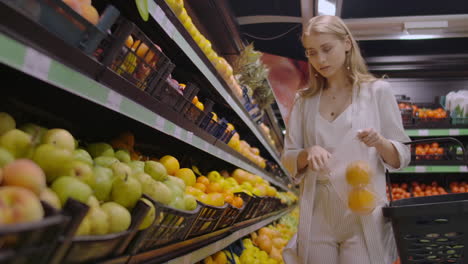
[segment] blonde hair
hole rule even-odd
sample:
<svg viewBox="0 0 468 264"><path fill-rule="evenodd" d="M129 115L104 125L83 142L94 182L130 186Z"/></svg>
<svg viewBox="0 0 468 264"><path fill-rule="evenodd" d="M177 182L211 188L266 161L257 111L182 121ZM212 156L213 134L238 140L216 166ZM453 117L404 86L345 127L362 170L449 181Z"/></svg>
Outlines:
<svg viewBox="0 0 468 264"><path fill-rule="evenodd" d="M360 84L364 82L371 82L377 80L368 70L357 43L351 34L348 28L340 18L336 16L323 15L321 16L317 16L310 19L302 35L302 42L304 47L305 37L309 37L311 33L328 33L334 35L343 41L349 38L351 45L351 49L347 53L345 63L346 67L349 67L347 77L353 87L360 87ZM308 65L309 69L309 83L308 88L303 89L299 92L303 97L307 97L315 95L322 89L326 89L326 78L317 73L309 61Z"/></svg>

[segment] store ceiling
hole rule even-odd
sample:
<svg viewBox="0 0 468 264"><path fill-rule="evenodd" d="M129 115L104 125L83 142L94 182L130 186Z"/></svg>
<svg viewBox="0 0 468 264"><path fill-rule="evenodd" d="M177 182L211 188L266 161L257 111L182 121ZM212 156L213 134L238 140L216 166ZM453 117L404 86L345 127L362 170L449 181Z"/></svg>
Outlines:
<svg viewBox="0 0 468 264"><path fill-rule="evenodd" d="M468 53L468 2L464 0L449 0L443 2L439 0L394 0L390 1L358 0L326 0L315 2L307 0L228 0L230 6L239 24L242 38L247 42L254 42L256 48L264 52L296 59L305 60L300 40L302 28L302 17L301 6L318 7L320 13L338 12L348 25L353 33L360 43L364 56L449 54L460 53Z"/></svg>

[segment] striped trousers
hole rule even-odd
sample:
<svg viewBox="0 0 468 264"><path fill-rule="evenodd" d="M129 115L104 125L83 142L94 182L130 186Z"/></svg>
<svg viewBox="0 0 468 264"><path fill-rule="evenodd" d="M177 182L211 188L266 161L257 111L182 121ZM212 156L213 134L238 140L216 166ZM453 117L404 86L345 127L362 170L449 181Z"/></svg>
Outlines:
<svg viewBox="0 0 468 264"><path fill-rule="evenodd" d="M302 243L307 243L307 260L304 264L371 264L366 245L364 234L359 216L353 214L341 200L336 192L328 181L318 181L316 189L316 193L314 203L313 219L310 236Z"/></svg>

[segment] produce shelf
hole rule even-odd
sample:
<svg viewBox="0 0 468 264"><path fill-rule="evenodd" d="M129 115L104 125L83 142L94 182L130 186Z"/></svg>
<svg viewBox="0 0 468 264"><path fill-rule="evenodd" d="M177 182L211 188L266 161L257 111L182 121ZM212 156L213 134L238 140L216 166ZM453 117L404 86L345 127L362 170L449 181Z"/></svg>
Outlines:
<svg viewBox="0 0 468 264"><path fill-rule="evenodd" d="M152 1L148 1L148 7L151 17L163 28L166 33L180 48L186 55L198 68L202 72L212 85L225 100L239 116L250 129L279 165L284 172L287 173L286 169L282 165L279 158L279 155L265 139L258 126L252 121L244 108L238 100L231 93L225 82L216 71L201 50L195 45L192 46L189 42L178 29L186 31L185 30L164 0L156 0L156 2Z"/></svg>
<svg viewBox="0 0 468 264"><path fill-rule="evenodd" d="M451 129L406 129L405 131L409 137L418 137L439 136L468 136L468 128L455 128Z"/></svg>
<svg viewBox="0 0 468 264"><path fill-rule="evenodd" d="M223 249L231 244L237 240L265 226L287 214L291 210L286 210L279 214L270 217L266 219L254 224L249 226L234 233L211 244L194 251L190 253L176 258L165 263L167 264L177 264L194 263L199 261Z"/></svg>
<svg viewBox="0 0 468 264"><path fill-rule="evenodd" d="M215 147L216 139L203 138L181 127L128 98L120 93L101 84L81 73L42 53L35 49L15 40L12 38L2 33L0 36L0 44L3 48L0 54L0 63L43 81L68 92L81 97L96 104L100 105L138 121L214 156L224 159L226 162L254 173L260 176L274 184L283 188L289 190L285 183L243 160L243 158L234 156L232 151L225 148Z"/></svg>
<svg viewBox="0 0 468 264"><path fill-rule="evenodd" d="M391 172L394 173L468 173L468 166L410 166L402 170L395 172Z"/></svg>

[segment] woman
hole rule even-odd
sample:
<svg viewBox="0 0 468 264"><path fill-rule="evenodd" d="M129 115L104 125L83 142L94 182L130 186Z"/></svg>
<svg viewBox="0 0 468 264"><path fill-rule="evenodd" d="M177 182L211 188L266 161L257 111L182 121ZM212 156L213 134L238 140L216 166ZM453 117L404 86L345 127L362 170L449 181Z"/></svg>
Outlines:
<svg viewBox="0 0 468 264"><path fill-rule="evenodd" d="M383 218L381 207L386 203L386 192L385 169L396 170L407 166L410 161L410 149L401 142L410 141L403 128L400 113L395 99L387 82L375 78L368 71L357 44L349 30L340 18L333 16L319 16L311 19L304 31L302 40L309 63L310 79L309 87L298 92L290 117L285 142L285 149L282 160L296 184L300 184L301 190L299 232L283 252L286 263L323 264L391 264L396 258L396 250L390 223ZM372 187L378 199L377 207L366 215L359 215L349 210L347 203L348 187L344 176L347 164L356 160L366 160L374 170Z"/></svg>

